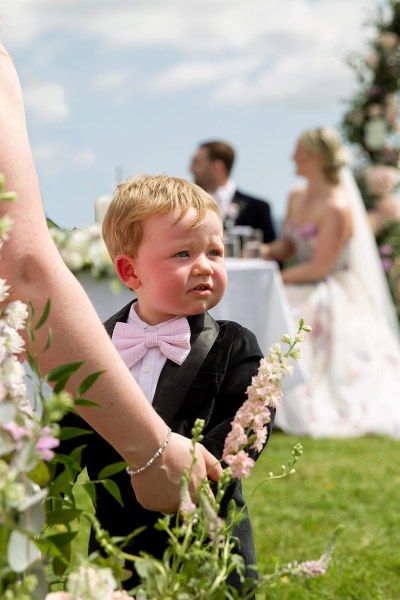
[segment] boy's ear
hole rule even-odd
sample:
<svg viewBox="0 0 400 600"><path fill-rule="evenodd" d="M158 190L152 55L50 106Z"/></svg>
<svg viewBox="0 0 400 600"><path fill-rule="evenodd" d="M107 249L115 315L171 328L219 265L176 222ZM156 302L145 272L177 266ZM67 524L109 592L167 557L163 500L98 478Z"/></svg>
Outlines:
<svg viewBox="0 0 400 600"><path fill-rule="evenodd" d="M114 261L114 266L117 274L120 279L128 288L133 289L137 289L140 285L140 281L136 274L135 264L135 260L132 256L125 254L121 254L116 257Z"/></svg>

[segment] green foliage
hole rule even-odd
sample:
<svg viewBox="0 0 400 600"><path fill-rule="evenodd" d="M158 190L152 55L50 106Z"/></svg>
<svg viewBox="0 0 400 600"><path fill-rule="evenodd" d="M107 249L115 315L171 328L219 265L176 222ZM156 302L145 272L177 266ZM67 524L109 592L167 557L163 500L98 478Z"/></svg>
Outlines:
<svg viewBox="0 0 400 600"><path fill-rule="evenodd" d="M374 37L370 42L367 56L353 55L349 57L348 64L353 69L358 88L353 98L348 102L348 106L342 120L342 128L345 139L357 146L358 161L354 168L354 174L367 210L371 212L378 245L392 247L391 256L384 256L384 266L393 300L400 320L400 299L399 276L400 249L395 239L398 232L399 210L395 209L398 200L395 196L397 170L397 185L400 181L400 132L399 117L400 81L400 0L386 0L379 10L375 22L370 23L374 30ZM392 267L388 269L388 260L392 262Z"/></svg>
<svg viewBox="0 0 400 600"><path fill-rule="evenodd" d="M264 572L297 560L306 560L319 556L327 541L338 526L343 526L327 573L322 577L309 578L282 576L256 598L272 600L397 600L399 596L400 559L397 550L400 544L400 468L398 463L399 441L372 436L355 439L316 440L289 436L274 430L267 452L262 455L253 470L251 479L243 482L253 527L259 570ZM294 477L280 482L268 481L260 484L257 493L253 494L254 486L263 481L266 473L286 460L287 446L299 441L303 445L304 457Z"/></svg>
<svg viewBox="0 0 400 600"><path fill-rule="evenodd" d="M349 142L359 146L368 163L389 165L397 167L399 163L400 153L400 141L397 131L397 115L398 109L396 95L400 90L400 4L398 0L388 0L385 7L381 7L374 24L375 36L370 45L370 52L367 57L356 55L349 56L348 63L353 70L358 84L358 90L355 95L348 103L348 109L343 118L342 127L345 136Z"/></svg>

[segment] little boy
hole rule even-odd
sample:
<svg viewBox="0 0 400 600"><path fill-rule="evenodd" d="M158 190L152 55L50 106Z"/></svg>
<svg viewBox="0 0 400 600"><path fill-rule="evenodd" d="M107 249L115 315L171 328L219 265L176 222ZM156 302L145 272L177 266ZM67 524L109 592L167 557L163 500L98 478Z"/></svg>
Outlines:
<svg viewBox="0 0 400 600"><path fill-rule="evenodd" d="M103 236L119 277L126 286L135 292L137 299L107 320L105 326L119 352L148 399L172 430L189 437L195 420L200 417L205 420L203 444L219 459L235 413L246 399L246 390L258 369L262 354L254 335L238 324L230 321L214 321L207 311L219 302L226 288L227 276L224 261L223 227L218 207L212 197L194 184L164 175L142 176L132 178L118 186L103 223ZM124 509L99 485L97 491L96 514L101 524L111 535L126 536L138 527L146 526L145 531L130 541L125 550L134 554L144 551L161 557L167 544L163 532L154 530L154 524L160 515L146 510L136 501L127 473L123 471L113 477L120 489L124 503ZM89 436L82 464L86 464L91 479L96 479L100 469L122 459L98 434ZM239 544L238 552L244 557L247 566L256 565L255 552L248 512L235 531ZM238 508L244 507L240 481L236 481L223 501L222 514L233 497Z"/></svg>

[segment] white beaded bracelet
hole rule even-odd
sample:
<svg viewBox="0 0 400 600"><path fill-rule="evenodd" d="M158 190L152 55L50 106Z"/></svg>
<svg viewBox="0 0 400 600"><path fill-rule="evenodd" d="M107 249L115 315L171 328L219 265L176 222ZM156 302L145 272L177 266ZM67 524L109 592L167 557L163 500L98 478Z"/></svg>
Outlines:
<svg viewBox="0 0 400 600"><path fill-rule="evenodd" d="M155 453L147 462L145 465L134 470L129 467L130 466L126 467L126 471L130 476L134 476L140 474L153 464L157 458L161 455L167 446L172 432L171 428L168 428L168 432L165 440L158 450Z"/></svg>

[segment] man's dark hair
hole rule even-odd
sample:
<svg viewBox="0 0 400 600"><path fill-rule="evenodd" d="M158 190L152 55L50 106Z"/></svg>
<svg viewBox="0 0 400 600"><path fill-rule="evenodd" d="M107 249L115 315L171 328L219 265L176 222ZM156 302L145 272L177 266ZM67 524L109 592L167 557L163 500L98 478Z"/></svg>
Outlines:
<svg viewBox="0 0 400 600"><path fill-rule="evenodd" d="M224 163L228 176L232 169L235 157L235 152L233 148L229 145L224 142L220 141L209 141L201 144L200 147L206 149L208 153L209 157L212 161L220 160Z"/></svg>

